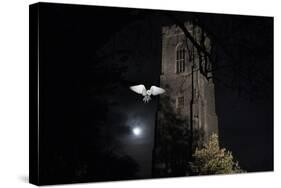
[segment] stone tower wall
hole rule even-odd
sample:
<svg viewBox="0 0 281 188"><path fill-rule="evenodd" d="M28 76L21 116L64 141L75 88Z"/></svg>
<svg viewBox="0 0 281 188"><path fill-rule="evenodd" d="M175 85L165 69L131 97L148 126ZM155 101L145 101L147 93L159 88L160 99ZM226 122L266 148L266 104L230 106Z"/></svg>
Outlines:
<svg viewBox="0 0 281 188"><path fill-rule="evenodd" d="M184 136L190 131L190 124L193 124L193 141L195 146L199 146L206 142L209 136L213 133L218 133L218 125L215 107L215 94L214 85L211 72L206 71L203 75L202 70L210 69L210 63L207 58L204 58L203 54L199 53L190 40L186 38L184 32L175 25L162 27L162 57L160 82L160 86L166 90L165 94L160 96L160 108L158 112L158 121L155 136L154 159L154 176L164 176L181 175L185 170L182 166L187 166L191 150L188 146L189 138ZM185 26L188 31L199 44L203 45L209 53L211 49L211 42L207 35L199 27L195 26L190 22L186 22ZM178 45L184 45L186 49L185 58L185 71L180 73L176 73L176 52ZM179 102L179 97L184 97L184 105L180 107ZM175 135L173 130L180 130L182 134ZM199 65L204 67L200 72Z"/></svg>

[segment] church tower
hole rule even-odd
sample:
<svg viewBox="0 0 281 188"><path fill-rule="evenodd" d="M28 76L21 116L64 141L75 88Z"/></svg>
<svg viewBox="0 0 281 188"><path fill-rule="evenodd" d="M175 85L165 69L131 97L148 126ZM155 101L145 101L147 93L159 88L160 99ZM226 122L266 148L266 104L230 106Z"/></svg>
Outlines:
<svg viewBox="0 0 281 188"><path fill-rule="evenodd" d="M159 108L157 114L157 121L155 131L155 138L153 156L153 177L179 176L186 175L188 165L195 147L200 147L207 141L209 136L213 133L218 134L218 126L217 117L215 109L215 96L214 83L212 79L212 65L207 55L200 51L196 47L189 38L186 38L185 34L181 28L175 25L162 27L162 58L161 67L160 86L166 90L166 94L160 95L159 104ZM191 22L186 22L184 25L187 30L195 41L205 50L211 54L211 42L208 36L202 29Z"/></svg>

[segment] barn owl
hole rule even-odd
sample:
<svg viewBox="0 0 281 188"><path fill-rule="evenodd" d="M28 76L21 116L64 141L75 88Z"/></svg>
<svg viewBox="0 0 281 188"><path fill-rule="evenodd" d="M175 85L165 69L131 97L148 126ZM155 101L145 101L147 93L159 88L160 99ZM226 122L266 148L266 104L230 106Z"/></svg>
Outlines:
<svg viewBox="0 0 281 188"><path fill-rule="evenodd" d="M144 96L145 97L143 99L144 103L148 103L151 99L151 95L155 96L156 95L162 94L166 91L165 90L159 87L153 86L148 90L146 90L145 86L141 84L139 85L131 86L130 89L135 92Z"/></svg>

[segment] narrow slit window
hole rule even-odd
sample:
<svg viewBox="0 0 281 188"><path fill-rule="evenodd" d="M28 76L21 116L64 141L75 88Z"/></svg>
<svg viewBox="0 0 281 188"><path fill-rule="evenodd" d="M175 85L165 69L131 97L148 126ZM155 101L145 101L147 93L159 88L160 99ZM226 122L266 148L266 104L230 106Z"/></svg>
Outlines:
<svg viewBox="0 0 281 188"><path fill-rule="evenodd" d="M184 46L182 45L184 44L182 44L178 46L176 50L176 73L181 73L185 72L185 64L186 54L186 50Z"/></svg>
<svg viewBox="0 0 281 188"><path fill-rule="evenodd" d="M183 108L184 106L184 97L182 96L180 97L178 97L177 102L177 107L179 108Z"/></svg>

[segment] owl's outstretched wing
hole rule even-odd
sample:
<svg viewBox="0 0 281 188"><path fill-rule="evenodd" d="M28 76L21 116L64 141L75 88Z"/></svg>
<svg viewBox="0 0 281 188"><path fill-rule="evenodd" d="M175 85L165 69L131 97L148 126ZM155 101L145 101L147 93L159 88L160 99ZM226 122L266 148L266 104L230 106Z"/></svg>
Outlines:
<svg viewBox="0 0 281 188"><path fill-rule="evenodd" d="M151 86L150 91L151 89L151 94L155 96L156 95L162 94L165 93L165 90L159 87L153 86Z"/></svg>
<svg viewBox="0 0 281 188"><path fill-rule="evenodd" d="M131 86L130 89L135 92L139 94L142 94L144 97L146 94L146 89L144 85L140 84L140 85Z"/></svg>

